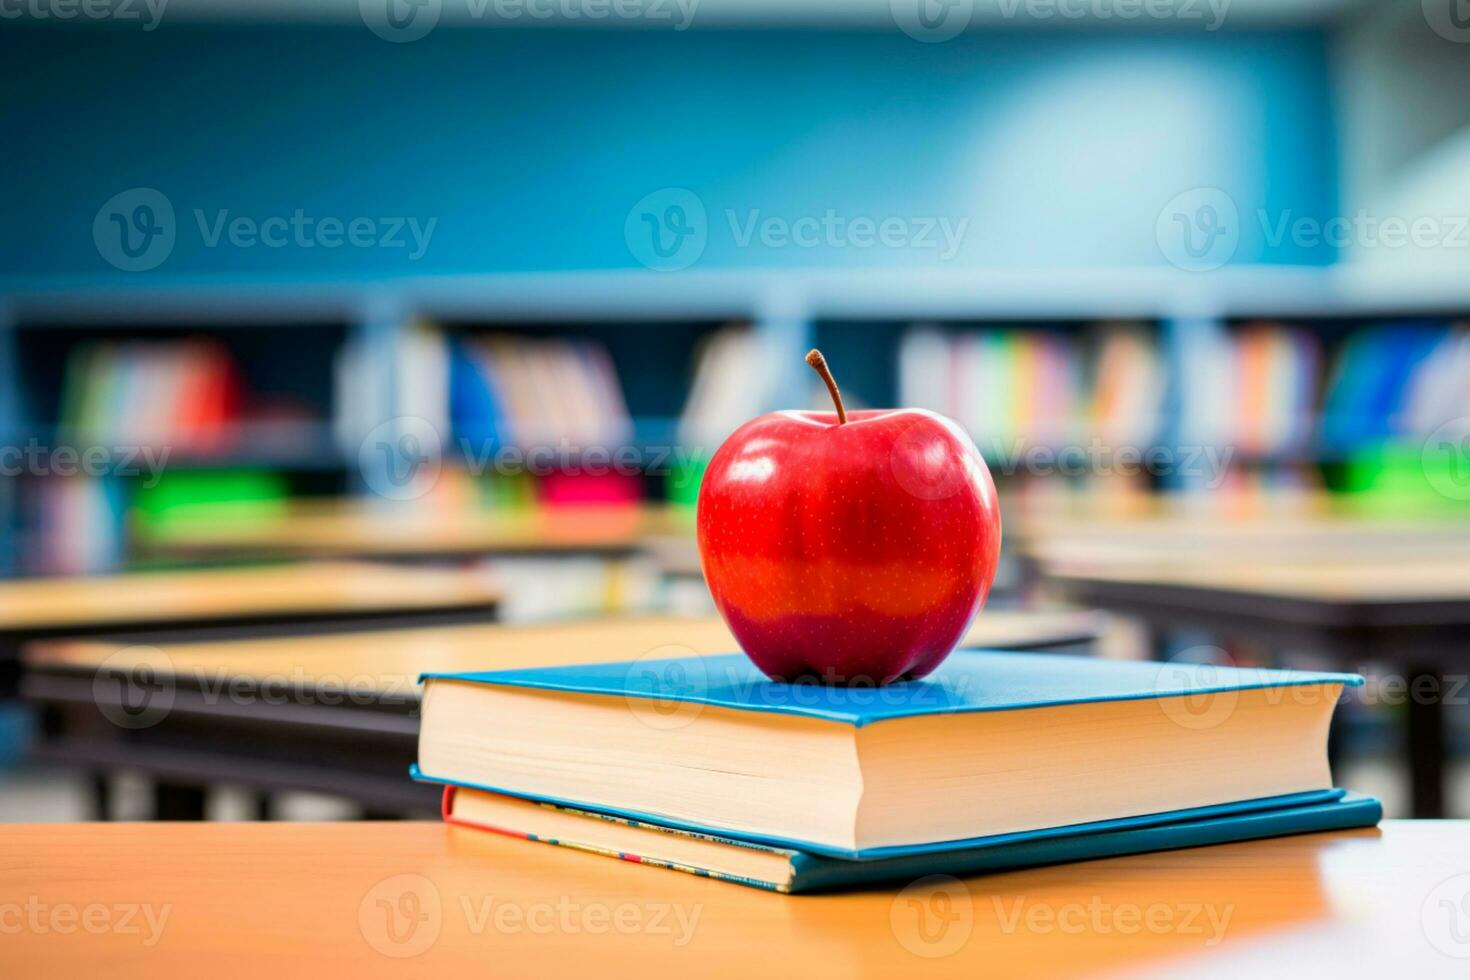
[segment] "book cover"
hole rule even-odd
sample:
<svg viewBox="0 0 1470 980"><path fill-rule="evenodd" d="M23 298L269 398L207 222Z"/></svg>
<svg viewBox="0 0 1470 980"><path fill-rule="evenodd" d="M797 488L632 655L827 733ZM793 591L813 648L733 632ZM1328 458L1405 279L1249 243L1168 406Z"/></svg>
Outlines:
<svg viewBox="0 0 1470 980"><path fill-rule="evenodd" d="M639 851L612 849L567 837L543 837L514 826L497 826L460 819L452 814L457 787L445 786L442 816L451 824L773 891L792 894L908 880L934 874L962 876L1298 834L1375 826L1383 813L1377 799L1336 790L1117 821L975 839L962 849L913 853L852 860L680 828L661 823L543 802L538 805L588 820L607 821L650 833ZM730 874L660 857L655 834L684 837L732 848L748 848L786 857L790 871L785 880L773 881Z"/></svg>
<svg viewBox="0 0 1470 980"><path fill-rule="evenodd" d="M1360 686L1364 678L1355 674L1221 667L1215 665L1108 660L1089 657L985 651L957 651L926 678L881 687L772 682L741 654L458 673L424 673L419 681L444 680L626 698L685 701L738 710L778 712L812 717L861 727L891 719L921 715L1016 710L1098 702L1136 700L1269 688L1329 684Z"/></svg>

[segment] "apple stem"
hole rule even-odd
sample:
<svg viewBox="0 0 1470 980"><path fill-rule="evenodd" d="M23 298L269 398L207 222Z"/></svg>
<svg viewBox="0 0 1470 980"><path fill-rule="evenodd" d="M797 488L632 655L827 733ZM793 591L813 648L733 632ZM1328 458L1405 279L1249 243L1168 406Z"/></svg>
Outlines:
<svg viewBox="0 0 1470 980"><path fill-rule="evenodd" d="M805 355L805 360L821 377L825 383L835 406L839 425L847 422L847 415L840 392L826 360L818 349L813 348Z"/></svg>

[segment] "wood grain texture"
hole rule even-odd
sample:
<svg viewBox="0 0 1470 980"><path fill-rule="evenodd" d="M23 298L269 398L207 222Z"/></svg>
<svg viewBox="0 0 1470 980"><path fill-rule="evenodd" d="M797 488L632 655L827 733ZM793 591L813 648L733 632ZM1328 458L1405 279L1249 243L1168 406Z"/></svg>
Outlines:
<svg viewBox="0 0 1470 980"><path fill-rule="evenodd" d="M350 677L364 688L396 693L414 689L418 674L428 671L463 671L571 664L732 652L739 648L719 617L630 617L541 626L472 625L332 634L317 636L168 644L146 647L100 641L44 641L28 645L24 659L29 669L95 669L103 660L120 669L132 660L160 669L215 678L222 676L327 678L336 683ZM1104 627L1102 617L1086 611L1044 612L986 611L979 616L965 639L965 646L1000 648L1017 645L1072 642L1096 636Z"/></svg>
<svg viewBox="0 0 1470 980"><path fill-rule="evenodd" d="M108 576L19 580L0 583L0 630L48 629L201 620L270 614L370 614L383 608L435 610L495 603L502 590L485 571L408 568L353 562L316 562L298 564L133 573Z"/></svg>
<svg viewBox="0 0 1470 980"><path fill-rule="evenodd" d="M1463 897L1470 880L1470 824L1387 822L1381 829L1293 837L1028 870L962 880L943 879L828 896L784 896L436 823L3 826L0 830L0 946L8 976L141 978L422 976L483 978L606 977L1043 977L1089 975L1463 977L1470 948L1470 913L1439 904Z"/></svg>

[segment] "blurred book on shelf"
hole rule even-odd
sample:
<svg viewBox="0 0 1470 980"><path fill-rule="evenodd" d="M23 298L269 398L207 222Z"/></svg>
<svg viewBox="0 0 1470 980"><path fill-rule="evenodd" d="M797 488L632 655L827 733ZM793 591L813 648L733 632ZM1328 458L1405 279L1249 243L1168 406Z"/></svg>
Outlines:
<svg viewBox="0 0 1470 980"><path fill-rule="evenodd" d="M1405 419L1412 432L1430 433L1449 420L1463 417L1470 412L1470 324L1459 323L1444 332L1423 363L1417 366L1405 408Z"/></svg>
<svg viewBox="0 0 1470 980"><path fill-rule="evenodd" d="M1324 446L1334 450L1348 450L1399 437L1425 436L1440 424L1470 412L1470 332L1462 325L1409 323L1383 325L1360 330L1348 339L1334 368L1324 400L1322 434Z"/></svg>
<svg viewBox="0 0 1470 980"><path fill-rule="evenodd" d="M82 574L108 571L118 566L123 556L123 540L117 529L121 525L126 507L125 495L120 480L74 475L47 477L45 492L29 495L23 516L23 529L19 537L20 571L29 574Z"/></svg>
<svg viewBox="0 0 1470 980"><path fill-rule="evenodd" d="M1109 446L1148 447L1159 438L1167 379L1158 345L1151 333L1139 326L1105 326L1098 349L1088 415L1093 433Z"/></svg>
<svg viewBox="0 0 1470 980"><path fill-rule="evenodd" d="M687 508L695 507L704 471L714 452L736 428L771 408L772 389L768 357L757 331L747 324L725 326L702 339L697 349L696 362L688 394L675 431L675 440L683 451L674 455L664 485L667 502Z"/></svg>
<svg viewBox="0 0 1470 980"><path fill-rule="evenodd" d="M899 404L929 409L957 420L971 433L984 454L992 460L1023 455L1034 447L1056 447L1098 439L1107 446L1151 446L1159 433L1165 377L1158 345L1147 328L1118 323L1080 331L992 327L948 331L929 325L914 326L903 338L899 352Z"/></svg>
<svg viewBox="0 0 1470 980"><path fill-rule="evenodd" d="M396 415L423 419L443 441L450 437L449 375L451 362L448 344L441 332L427 325L416 324L394 333L388 342L392 377L388 376L383 359L362 339L350 339L339 347L333 365L334 384L333 427L340 448L354 458L367 437L377 426ZM396 393L396 411L389 393Z"/></svg>
<svg viewBox="0 0 1470 980"><path fill-rule="evenodd" d="M765 411L768 394L764 380L769 372L757 331L743 324L721 328L701 342L693 377L678 426L678 438L683 445L698 448L706 458L739 426Z"/></svg>
<svg viewBox="0 0 1470 980"><path fill-rule="evenodd" d="M577 449L589 447L615 448L630 442L633 427L619 378L607 350L598 344L582 340L527 338L503 335L455 338L449 345L449 408L453 431L465 439L517 446L561 446Z"/></svg>
<svg viewBox="0 0 1470 980"><path fill-rule="evenodd" d="M239 373L227 349L207 340L157 342L91 343L76 346L68 358L57 421L59 430L96 445L168 445L178 450L205 453L221 450L231 442L232 429L242 418L243 389Z"/></svg>
<svg viewBox="0 0 1470 980"><path fill-rule="evenodd" d="M1317 337L1305 330L1269 322L1253 322L1231 332L1219 325L1192 324L1181 334L1178 440L1183 446L1227 446L1250 459L1288 458L1309 452L1313 438L1322 361L1321 345Z"/></svg>

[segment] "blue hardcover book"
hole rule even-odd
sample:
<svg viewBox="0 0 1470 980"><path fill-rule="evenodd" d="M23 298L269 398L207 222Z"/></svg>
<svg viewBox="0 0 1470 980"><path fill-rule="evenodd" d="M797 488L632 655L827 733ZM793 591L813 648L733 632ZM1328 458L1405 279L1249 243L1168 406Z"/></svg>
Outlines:
<svg viewBox="0 0 1470 980"><path fill-rule="evenodd" d="M1417 365L1422 363L1447 333L1443 325L1427 326L1414 323L1400 323L1366 329L1354 335L1345 346L1324 401L1322 437L1326 447L1341 452L1351 452L1398 434L1407 393Z"/></svg>
<svg viewBox="0 0 1470 980"><path fill-rule="evenodd" d="M961 849L850 860L702 833L621 816L452 786L445 788L443 818L451 824L784 893L798 893L913 880L935 873L960 876L1289 835L1374 826L1382 817L1378 800L1338 790L1119 821L976 839Z"/></svg>
<svg viewBox="0 0 1470 980"><path fill-rule="evenodd" d="M456 432L467 439L496 441L504 430L501 403L490 379L477 359L475 351L464 343L460 342L452 345L450 353L450 406L452 423Z"/></svg>
<svg viewBox="0 0 1470 980"><path fill-rule="evenodd" d="M1334 788L1326 757L1327 726L1343 687L1363 683L1356 675L1117 661L1043 654L961 651L924 679L877 688L770 682L744 656L689 657L459 674L426 674L418 766L423 778L703 834L845 860L891 859L971 850L977 841L1086 825L1139 828L1166 814L1222 807L1259 809L1261 800L1322 803Z"/></svg>

